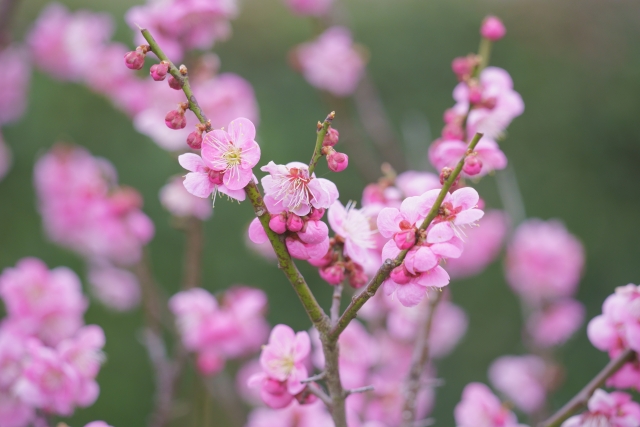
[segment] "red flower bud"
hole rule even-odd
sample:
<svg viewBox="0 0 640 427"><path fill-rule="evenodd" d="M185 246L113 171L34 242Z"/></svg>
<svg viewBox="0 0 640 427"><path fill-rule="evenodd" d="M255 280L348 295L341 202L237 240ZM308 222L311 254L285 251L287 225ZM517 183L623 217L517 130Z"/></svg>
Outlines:
<svg viewBox="0 0 640 427"><path fill-rule="evenodd" d="M189 147L195 150L201 149L202 141L203 140L201 132L197 130L195 130L188 135L186 141Z"/></svg>
<svg viewBox="0 0 640 427"><path fill-rule="evenodd" d="M331 127L330 126L323 140L323 146L334 146L338 143L339 139L339 132L335 129Z"/></svg>
<svg viewBox="0 0 640 427"><path fill-rule="evenodd" d="M136 70L140 70L144 65L145 58L145 54L142 49L138 48L134 51L131 51L126 53L124 57L125 61L125 65L130 69Z"/></svg>
<svg viewBox="0 0 640 427"><path fill-rule="evenodd" d="M331 148L326 156L329 169L335 172L340 172L346 169L348 165L348 157L346 154L337 152Z"/></svg>
<svg viewBox="0 0 640 427"><path fill-rule="evenodd" d="M472 176L479 174L481 172L483 164L481 160L475 155L470 155L465 157L464 164L462 169L467 175Z"/></svg>
<svg viewBox="0 0 640 427"><path fill-rule="evenodd" d="M165 79L169 69L169 66L167 62L163 61L158 64L155 64L151 66L150 70L150 74L155 81L162 81Z"/></svg>
<svg viewBox="0 0 640 427"><path fill-rule="evenodd" d="M176 110L171 110L165 117L165 123L169 128L174 130L183 129L186 125L186 119L184 111Z"/></svg>
<svg viewBox="0 0 640 427"><path fill-rule="evenodd" d="M169 87L175 90L181 90L182 88L179 80L178 80L171 75L170 74L168 79L167 79Z"/></svg>

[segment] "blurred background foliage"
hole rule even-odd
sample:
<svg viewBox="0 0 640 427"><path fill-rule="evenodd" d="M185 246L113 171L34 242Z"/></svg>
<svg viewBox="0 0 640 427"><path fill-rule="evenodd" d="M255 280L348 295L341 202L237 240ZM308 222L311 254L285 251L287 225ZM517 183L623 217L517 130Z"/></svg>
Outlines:
<svg viewBox="0 0 640 427"><path fill-rule="evenodd" d="M369 48L370 74L377 85L398 135L406 134L407 155L413 167L426 167L427 145L442 127L442 112L453 104L450 94L456 82L449 65L453 58L477 50L479 23L488 12L500 16L508 27L507 37L495 46L492 63L509 71L527 106L524 115L514 120L503 146L518 179L529 217L559 218L586 246L587 262L578 298L586 304L588 319L600 313L602 301L617 286L639 281L640 142L640 4L635 0L602 1L594 0L439 0L341 0L356 40ZM106 101L82 86L57 82L37 71L33 77L27 114L21 121L2 130L14 154L14 167L0 185L0 267L12 266L23 256L41 257L50 267L68 265L84 276L83 263L77 256L48 242L43 234L32 183L32 167L37 156L57 141L74 142L115 163L121 183L139 188L158 231L150 246L155 274L169 296L178 290L184 239L158 201L158 191L170 175L182 173L176 161L147 138L135 132L129 120ZM279 0L245 0L231 39L215 48L222 61L222 71L234 71L252 82L262 111L258 139L263 151L261 163L306 160L312 151L315 123L329 112L317 93L286 64L289 49L315 35L313 24L290 14ZM454 299L470 316L470 330L453 354L438 364L438 375L446 381L438 390L434 415L440 425L453 425L452 411L466 382L487 380L486 368L498 355L524 353L520 338L521 324L517 300L507 288L499 261L480 276L451 284ZM153 377L143 348L138 342L142 313L115 314L93 303L86 316L87 322L100 324L106 331L108 359L98 378L103 391L95 406L77 411L69 424L79 426L92 419L103 419L115 426L144 426L153 399ZM270 295L269 322L290 324L297 330L311 326L290 287L278 269L250 252L244 245L245 228L253 215L249 205L218 201L213 219L206 223L205 287L214 293L237 283L260 287ZM606 363L608 357L591 346L583 329L561 350L560 358L566 365L566 383L551 399L558 408ZM112 13L117 23L116 40L133 45L122 15L133 3L121 0L63 1L72 10L83 8ZM203 425L201 391L192 371L185 374L182 408L197 425ZM21 40L46 1L22 0L13 27L15 40ZM365 182L352 169L330 177L339 185L342 201L359 200ZM477 188L490 207L501 207L494 177L484 178ZM322 304L328 305L331 291L310 268L302 267ZM218 404L213 405L210 425L225 425ZM335 128L339 129L343 112L338 108ZM320 175L329 173L323 164Z"/></svg>

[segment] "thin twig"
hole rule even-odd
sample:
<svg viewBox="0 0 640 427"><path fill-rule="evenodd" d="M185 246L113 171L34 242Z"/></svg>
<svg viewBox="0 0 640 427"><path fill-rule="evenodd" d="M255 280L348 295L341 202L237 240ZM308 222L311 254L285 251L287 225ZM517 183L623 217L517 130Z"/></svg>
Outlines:
<svg viewBox="0 0 640 427"><path fill-rule="evenodd" d="M318 161L322 156L322 152L323 142L326 135L332 122L335 117L335 113L333 110L326 118L322 123L318 122L318 127L317 131L316 142L313 153L312 158L309 164L309 175L311 175L314 171Z"/></svg>
<svg viewBox="0 0 640 427"><path fill-rule="evenodd" d="M340 311L341 299L343 291L343 283L339 283L341 284L335 285L332 297L332 302L330 311L331 321L332 327L336 324L338 320L340 315Z"/></svg>
<svg viewBox="0 0 640 427"><path fill-rule="evenodd" d="M577 410L582 407L586 406L593 393L605 383L607 379L615 373L626 363L631 361L637 356L636 352L630 349L626 349L615 358L610 361L593 379L566 404L551 417L539 425L539 427L558 427Z"/></svg>
<svg viewBox="0 0 640 427"><path fill-rule="evenodd" d="M442 292L438 289L435 296L429 302L429 307L423 324L418 333L418 339L414 350L411 367L406 382L406 387L402 414L403 422L406 427L410 427L415 421L416 414L417 398L422 384L421 377L429 361L430 351L430 336L434 317L437 306L441 298Z"/></svg>
<svg viewBox="0 0 640 427"><path fill-rule="evenodd" d="M300 379L300 383L305 384L323 380L326 376L326 371L325 373L324 371L320 373L311 377L301 380Z"/></svg>
<svg viewBox="0 0 640 427"><path fill-rule="evenodd" d="M347 390L345 390L345 397L347 397L352 394L363 393L374 390L374 386L372 385L367 385L369 386L365 386Z"/></svg>
<svg viewBox="0 0 640 427"><path fill-rule="evenodd" d="M200 286L202 270L202 262L204 242L203 225L203 221L194 217L189 217L186 222L185 233L186 236L185 249L182 288L187 289Z"/></svg>
<svg viewBox="0 0 640 427"><path fill-rule="evenodd" d="M313 384L309 384L306 389L308 392L316 396L330 409L331 409L332 403L331 397L324 392L318 385Z"/></svg>

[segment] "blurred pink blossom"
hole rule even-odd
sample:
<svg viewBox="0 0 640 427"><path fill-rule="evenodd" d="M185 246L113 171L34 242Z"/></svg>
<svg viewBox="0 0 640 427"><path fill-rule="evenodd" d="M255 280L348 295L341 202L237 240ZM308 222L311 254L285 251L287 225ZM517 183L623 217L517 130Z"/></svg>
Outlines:
<svg viewBox="0 0 640 427"><path fill-rule="evenodd" d="M521 224L515 232L512 240L508 246L505 266L507 279L513 290L526 300L533 303L546 299L572 296L576 290L584 264L584 249L578 239L569 233L560 222L552 220L546 222L538 219L531 219Z"/></svg>
<svg viewBox="0 0 640 427"><path fill-rule="evenodd" d="M362 266L366 271L373 272L378 269L381 263L379 253L375 250L376 244L375 238L376 230L372 226L372 218L367 215L367 211L363 209L356 209L354 204L350 203L345 207L338 201L335 201L328 210L328 220L333 231L344 239L344 255L349 257L355 262Z"/></svg>
<svg viewBox="0 0 640 427"><path fill-rule="evenodd" d="M481 26L480 33L483 37L495 42L499 40L504 37L506 33L506 29L504 25L500 19L495 16L490 15L486 17L483 21Z"/></svg>
<svg viewBox="0 0 640 427"><path fill-rule="evenodd" d="M567 341L580 327L583 323L585 318L585 309L583 304L577 301L570 299L561 299L550 304L539 311L534 312L531 317L527 320L527 329L536 346L543 347L548 347L560 345Z"/></svg>
<svg viewBox="0 0 640 427"><path fill-rule="evenodd" d="M356 89L358 84L364 73L365 67L365 61L362 54L355 48L349 30L343 27L330 27L314 41L306 43L297 47L295 51L297 61L304 77L310 84L318 89L325 90L338 97L350 96Z"/></svg>
<svg viewBox="0 0 640 427"><path fill-rule="evenodd" d="M447 167L454 168L466 153L468 144L459 140L437 140L429 147L429 158L433 166L438 170ZM495 170L501 170L505 168L507 164L507 159L504 153L500 149L498 144L494 141L490 139L482 138L474 150L476 160L480 160L481 166L480 172L472 174L475 177L481 177ZM462 176L472 176L463 169Z"/></svg>
<svg viewBox="0 0 640 427"><path fill-rule="evenodd" d="M17 120L22 116L26 108L31 72L31 68L28 62L26 53L23 48L11 45L0 51L0 63L3 64L3 75L0 81L0 126ZM0 165L0 177L4 174Z"/></svg>
<svg viewBox="0 0 640 427"><path fill-rule="evenodd" d="M172 215L179 217L187 217L191 216L201 220L205 220L212 216L213 211L211 202L194 196L188 192L184 186L182 177L173 177L166 185L162 187L159 194L161 203L165 209L169 211Z"/></svg>
<svg viewBox="0 0 640 427"><path fill-rule="evenodd" d="M119 311L126 311L131 310L139 305L141 298L141 289L138 280L134 274L126 270L121 269L105 265L91 267L88 276L88 283L90 284L93 295L103 304L109 308Z"/></svg>
<svg viewBox="0 0 640 427"><path fill-rule="evenodd" d="M309 16L319 16L326 15L330 11L333 4L334 0L285 0L286 4L292 12L298 15Z"/></svg>
<svg viewBox="0 0 640 427"><path fill-rule="evenodd" d="M518 423L516 415L503 405L487 386L481 383L470 383L464 389L462 395L462 400L455 406L454 415L457 427L526 427Z"/></svg>
<svg viewBox="0 0 640 427"><path fill-rule="evenodd" d="M547 394L544 383L546 372L546 366L544 360L537 356L531 355L523 356L503 356L495 360L491 365L489 369L489 378L494 387L501 392L520 409L524 412L530 414L542 408L545 402Z"/></svg>
<svg viewBox="0 0 640 427"><path fill-rule="evenodd" d="M272 427L276 426L281 427L333 427L334 423L330 415L321 401L310 405L301 405L295 402L284 409L256 408L250 413L249 418L245 427Z"/></svg>
<svg viewBox="0 0 640 427"><path fill-rule="evenodd" d="M608 393L601 389L597 389L588 401L588 411L578 415L573 416L565 421L561 427L586 427L593 426L628 427L640 425L640 404L632 401L632 397L625 393L615 391Z"/></svg>

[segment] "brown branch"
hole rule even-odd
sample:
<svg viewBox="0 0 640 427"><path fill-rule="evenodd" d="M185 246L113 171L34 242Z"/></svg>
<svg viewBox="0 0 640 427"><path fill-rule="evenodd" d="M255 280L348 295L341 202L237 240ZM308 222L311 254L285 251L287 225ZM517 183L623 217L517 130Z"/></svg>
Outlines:
<svg viewBox="0 0 640 427"><path fill-rule="evenodd" d="M203 249L204 245L203 220L193 217L187 217L184 231L186 237L183 273L182 288L187 289L200 286L201 282Z"/></svg>

